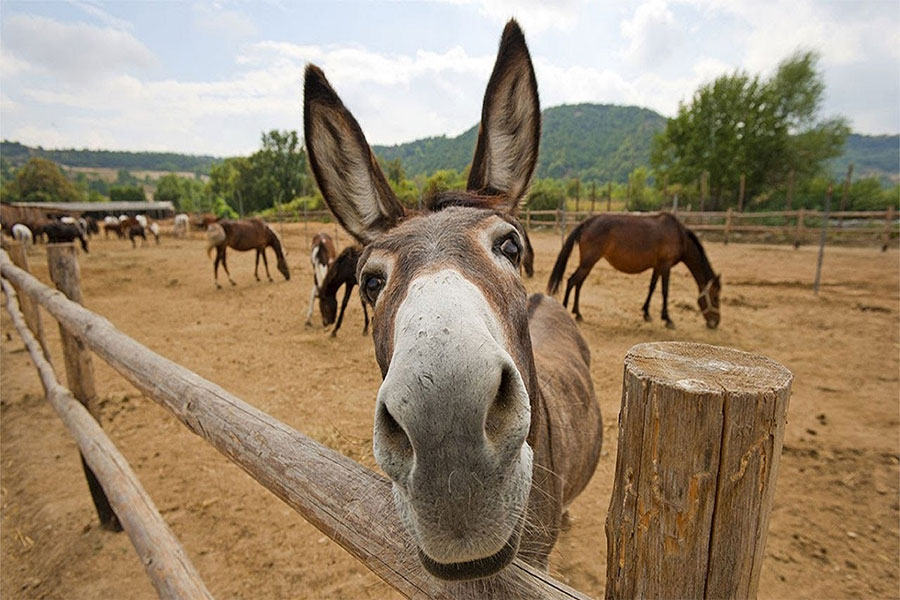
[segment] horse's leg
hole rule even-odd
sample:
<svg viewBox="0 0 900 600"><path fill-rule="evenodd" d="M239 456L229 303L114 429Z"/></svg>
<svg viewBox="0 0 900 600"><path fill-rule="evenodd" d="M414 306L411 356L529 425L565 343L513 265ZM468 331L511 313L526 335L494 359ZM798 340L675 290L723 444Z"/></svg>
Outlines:
<svg viewBox="0 0 900 600"><path fill-rule="evenodd" d="M221 289L221 286L218 281L218 268L221 261L221 254L218 248L217 249L216 256L214 262L214 278L215 284L217 289Z"/></svg>
<svg viewBox="0 0 900 600"><path fill-rule="evenodd" d="M336 337L336 334L339 329L341 325L345 310L347 306L352 290L354 284L349 282L345 284L345 291L344 295L340 309L337 321L334 328L331 333L331 337Z"/></svg>
<svg viewBox="0 0 900 600"><path fill-rule="evenodd" d="M648 293L646 300L642 308L644 320L648 322L652 320L649 311L649 307L652 295L655 289L656 284L659 277L659 272L654 268L652 275Z"/></svg>
<svg viewBox="0 0 900 600"><path fill-rule="evenodd" d="M669 286L669 281L670 269L667 268L662 271L662 287L663 301L662 318L665 322L667 328L674 329L676 324L669 318L667 307Z"/></svg>
<svg viewBox="0 0 900 600"><path fill-rule="evenodd" d="M366 336L368 332L369 322L369 318L368 316L366 303L363 299L361 302L364 313L364 317L365 321L364 327L362 335Z"/></svg>
<svg viewBox="0 0 900 600"><path fill-rule="evenodd" d="M269 282L273 282L273 280L269 272L265 248L264 248L260 250L259 251L262 256L267 277Z"/></svg>
<svg viewBox="0 0 900 600"><path fill-rule="evenodd" d="M227 266L226 255L226 246L223 244L222 246L218 246L221 252L221 262L230 283L234 286L236 285L236 281L235 283L230 276L229 270Z"/></svg>
<svg viewBox="0 0 900 600"><path fill-rule="evenodd" d="M567 283L566 300L568 299L569 291L574 287L575 292L572 311L577 321L582 321L583 318L580 312L579 305L580 291L594 263L587 265L582 263L570 277Z"/></svg>
<svg viewBox="0 0 900 600"><path fill-rule="evenodd" d="M311 291L310 298L309 307L308 311L305 326L312 326L311 316L312 317L315 298L317 297L317 287L314 279L314 284Z"/></svg>
<svg viewBox="0 0 900 600"><path fill-rule="evenodd" d="M260 282L260 279L258 275L258 266L260 258L260 253L262 252L258 249L256 249L255 266L254 275L256 280Z"/></svg>

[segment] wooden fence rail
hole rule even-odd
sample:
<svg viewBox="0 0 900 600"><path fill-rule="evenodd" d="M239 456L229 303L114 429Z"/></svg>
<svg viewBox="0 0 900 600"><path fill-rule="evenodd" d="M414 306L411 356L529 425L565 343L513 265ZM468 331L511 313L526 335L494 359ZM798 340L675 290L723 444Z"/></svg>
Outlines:
<svg viewBox="0 0 900 600"><path fill-rule="evenodd" d="M582 598L586 597L518 560L496 577L486 581L446 582L435 579L423 569L405 530L395 514L389 481L350 459L318 443L241 400L214 383L157 354L118 331L108 320L92 313L13 265L4 251L0 255L0 273L48 311L67 330L123 376L304 517L399 592L411 598Z"/></svg>
<svg viewBox="0 0 900 600"><path fill-rule="evenodd" d="M53 369L43 354L43 350L27 326L24 317L20 311L16 293L4 279L0 283L7 296L6 308L34 363L45 391L46 397L75 439L84 460L100 482L119 520L132 542L151 581L160 597L167 599L198 598L212 598L181 546L124 458L85 407L57 382Z"/></svg>

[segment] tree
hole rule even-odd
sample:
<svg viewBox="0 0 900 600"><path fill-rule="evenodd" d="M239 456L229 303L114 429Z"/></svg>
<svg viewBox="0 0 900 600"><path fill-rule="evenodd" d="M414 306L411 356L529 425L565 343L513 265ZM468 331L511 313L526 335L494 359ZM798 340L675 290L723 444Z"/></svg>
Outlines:
<svg viewBox="0 0 900 600"><path fill-rule="evenodd" d="M77 202L83 199L76 186L68 179L54 162L41 158L35 157L31 159L16 172L14 183L2 186L7 189L3 200L27 202Z"/></svg>
<svg viewBox="0 0 900 600"><path fill-rule="evenodd" d="M143 187L139 186L127 186L115 185L110 187L110 200L120 202L124 201L131 202L142 202L147 201Z"/></svg>
<svg viewBox="0 0 900 600"><path fill-rule="evenodd" d="M746 174L746 193L751 198L769 186L783 182L791 170L807 178L822 171L827 160L839 154L849 130L843 117L817 122L824 86L821 74L816 71L817 55L811 51L794 55L780 64L775 74L768 81L739 71L698 88L689 105L681 104L677 116L667 122L666 129L655 137L650 161L658 178L686 185L696 184L704 170L709 172L709 185L715 205L735 203L741 174Z"/></svg>

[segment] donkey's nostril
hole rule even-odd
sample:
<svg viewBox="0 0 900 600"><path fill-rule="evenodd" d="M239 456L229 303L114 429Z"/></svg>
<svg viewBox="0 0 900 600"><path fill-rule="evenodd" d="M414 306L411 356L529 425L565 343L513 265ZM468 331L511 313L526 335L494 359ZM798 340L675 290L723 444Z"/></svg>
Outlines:
<svg viewBox="0 0 900 600"><path fill-rule="evenodd" d="M396 459L405 458L412 455L412 447L408 436L405 431L390 412L384 402L379 402L376 417L376 432L380 437L380 443L384 443L391 454L396 455Z"/></svg>
<svg viewBox="0 0 900 600"><path fill-rule="evenodd" d="M503 367L497 391L487 413L484 427L486 436L490 441L495 443L517 425L518 416L517 393L513 371L509 365Z"/></svg>

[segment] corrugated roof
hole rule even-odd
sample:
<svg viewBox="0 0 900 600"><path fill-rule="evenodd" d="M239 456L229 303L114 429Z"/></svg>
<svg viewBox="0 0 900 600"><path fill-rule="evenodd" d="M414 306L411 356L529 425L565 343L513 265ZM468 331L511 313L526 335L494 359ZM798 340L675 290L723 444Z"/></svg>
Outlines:
<svg viewBox="0 0 900 600"><path fill-rule="evenodd" d="M175 211L172 202L163 201L161 202L94 202L78 203L30 202L9 203L13 206L27 208L45 209L76 212L133 212L156 211Z"/></svg>

